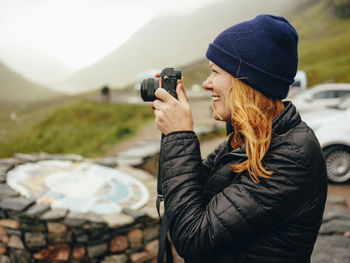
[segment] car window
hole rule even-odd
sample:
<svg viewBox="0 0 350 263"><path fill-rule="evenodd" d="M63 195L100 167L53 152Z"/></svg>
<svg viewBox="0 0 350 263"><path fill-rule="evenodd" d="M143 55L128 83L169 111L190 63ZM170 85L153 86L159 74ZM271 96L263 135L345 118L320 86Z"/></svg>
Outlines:
<svg viewBox="0 0 350 263"><path fill-rule="evenodd" d="M339 95L339 97L342 97L346 95L350 94L350 90L339 90L337 95Z"/></svg>
<svg viewBox="0 0 350 263"><path fill-rule="evenodd" d="M321 91L319 92L318 92L314 94L313 94L312 98L315 99L326 99L330 98L331 93L329 92L331 91Z"/></svg>
<svg viewBox="0 0 350 263"><path fill-rule="evenodd" d="M325 91L321 91L314 94L312 95L313 99L326 99L339 98L344 96L348 94L350 94L350 90L327 90Z"/></svg>

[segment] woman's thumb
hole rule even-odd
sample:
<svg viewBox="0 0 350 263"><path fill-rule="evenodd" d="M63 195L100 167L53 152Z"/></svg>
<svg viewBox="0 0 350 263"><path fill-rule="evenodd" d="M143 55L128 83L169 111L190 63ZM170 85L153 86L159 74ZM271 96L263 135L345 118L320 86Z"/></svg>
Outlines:
<svg viewBox="0 0 350 263"><path fill-rule="evenodd" d="M181 102L187 102L188 100L185 89L182 82L183 81L179 82L176 89L178 100Z"/></svg>

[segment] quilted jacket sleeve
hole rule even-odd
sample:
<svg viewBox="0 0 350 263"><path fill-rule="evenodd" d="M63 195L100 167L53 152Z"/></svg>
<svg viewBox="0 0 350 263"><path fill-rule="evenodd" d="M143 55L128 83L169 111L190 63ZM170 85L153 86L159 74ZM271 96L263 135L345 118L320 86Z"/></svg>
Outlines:
<svg viewBox="0 0 350 263"><path fill-rule="evenodd" d="M210 254L212 250L225 247L228 243L230 247L246 241L255 236L272 229L284 218L291 214L301 203L307 187L311 179L309 168L300 163L293 162L289 155L298 154L299 148L284 154L276 153L270 156L266 156L267 161L272 163L271 168L275 173L268 179L256 185L246 174L242 174L242 180L238 183L230 185L211 199L208 203L203 195L204 182L202 173L203 169L198 140L195 134L191 132L178 132L166 136L162 142L161 153L162 157L161 168L163 179L163 191L165 203L165 211L170 221L170 234L173 242L179 254L187 259Z"/></svg>

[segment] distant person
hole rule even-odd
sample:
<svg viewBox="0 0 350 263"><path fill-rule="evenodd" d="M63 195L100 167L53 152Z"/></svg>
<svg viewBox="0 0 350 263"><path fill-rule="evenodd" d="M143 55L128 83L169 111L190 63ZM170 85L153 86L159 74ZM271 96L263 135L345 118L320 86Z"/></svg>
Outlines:
<svg viewBox="0 0 350 263"><path fill-rule="evenodd" d="M105 102L109 102L111 100L111 96L109 87L108 86L104 86L101 90L101 100Z"/></svg>
<svg viewBox="0 0 350 263"><path fill-rule="evenodd" d="M212 94L213 117L217 120L226 122L228 127L228 137L202 162L199 141L193 130L193 122L191 109L181 80L178 84L177 89L178 101L163 89L157 89L155 94L158 99L152 103L156 118L155 122L160 131L165 135L161 144L161 157L160 165L163 181L162 186L164 197L165 212L169 219L170 235L176 249L186 262L275 263L309 263L321 223L326 200L327 180L325 160L318 141L313 132L302 120L291 102L282 100L287 96L289 87L293 82L297 70L298 58L297 52L298 34L284 17L261 15L253 19L230 27L217 36L206 52L211 73L203 83L203 87Z"/></svg>

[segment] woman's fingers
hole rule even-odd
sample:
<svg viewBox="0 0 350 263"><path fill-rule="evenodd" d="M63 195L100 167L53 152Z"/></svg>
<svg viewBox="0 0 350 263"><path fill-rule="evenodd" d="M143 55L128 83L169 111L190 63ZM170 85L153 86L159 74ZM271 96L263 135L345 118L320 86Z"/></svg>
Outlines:
<svg viewBox="0 0 350 263"><path fill-rule="evenodd" d="M153 102L153 106L155 110L160 110L162 106L164 103L164 102L160 100L156 100Z"/></svg>
<svg viewBox="0 0 350 263"><path fill-rule="evenodd" d="M178 100L181 102L187 102L188 100L186 92L184 87L182 81L179 81L176 89Z"/></svg>
<svg viewBox="0 0 350 263"><path fill-rule="evenodd" d="M162 88L158 88L155 92L155 96L162 101L165 102L171 101L172 99L176 99L171 95L166 91L166 90Z"/></svg>

